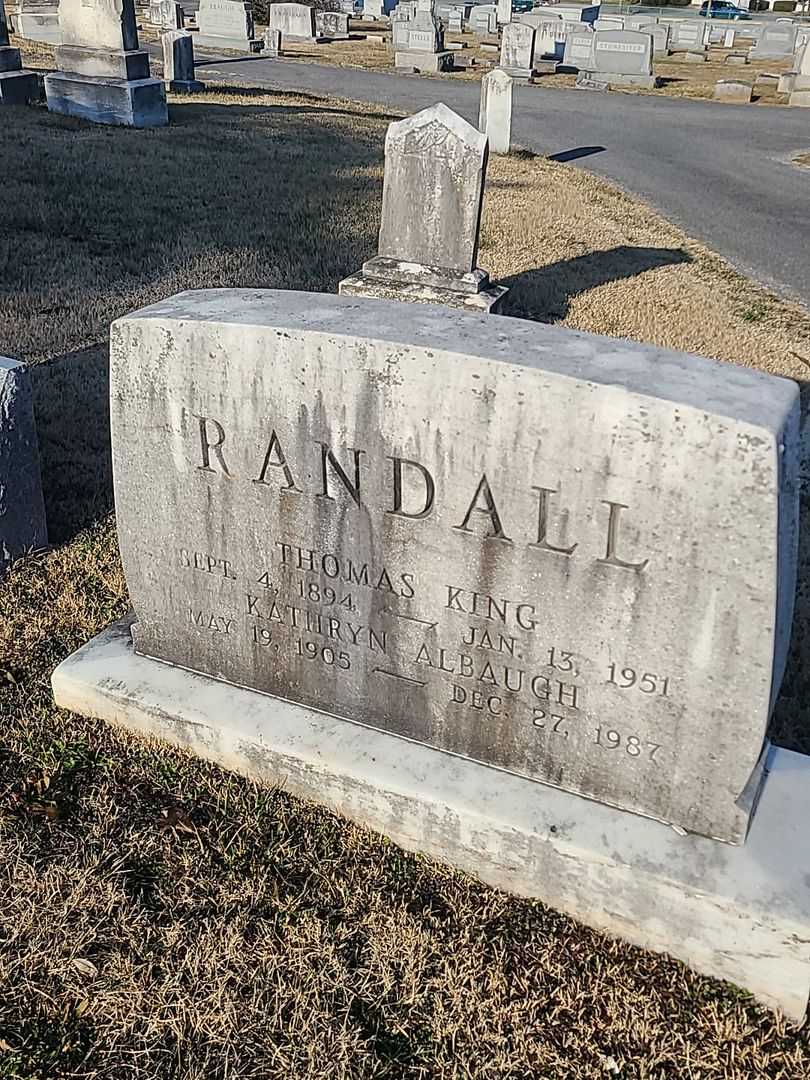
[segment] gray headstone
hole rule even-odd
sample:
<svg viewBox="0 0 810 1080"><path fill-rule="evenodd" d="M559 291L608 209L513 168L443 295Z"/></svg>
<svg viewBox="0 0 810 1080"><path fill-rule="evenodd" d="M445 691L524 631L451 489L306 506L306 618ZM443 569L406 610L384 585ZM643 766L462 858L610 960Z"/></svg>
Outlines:
<svg viewBox="0 0 810 1080"><path fill-rule="evenodd" d="M757 371L630 342L509 318L479 319L434 308L281 292L211 290L177 296L114 323L111 335L111 422L117 520L122 560L137 620L133 635L137 652L415 740L714 838L741 843L754 804L761 753L787 650L795 579L799 445L797 386Z"/></svg>
<svg viewBox="0 0 810 1080"><path fill-rule="evenodd" d="M8 46L10 38L8 28L8 23L3 0L0 0L0 47Z"/></svg>
<svg viewBox="0 0 810 1080"><path fill-rule="evenodd" d="M597 79L604 77L613 82L643 85L652 85L654 81L652 75L652 35L642 32L623 30L621 31L595 31L593 43L593 73Z"/></svg>
<svg viewBox="0 0 810 1080"><path fill-rule="evenodd" d="M252 2L248 0L201 0L197 16L198 27L197 44L209 48L220 48L236 51L250 52L254 49L255 31ZM289 5L271 5L269 9L271 13L271 26L273 9Z"/></svg>
<svg viewBox="0 0 810 1080"><path fill-rule="evenodd" d="M593 69L593 46L594 32L584 25L583 27L569 34L566 39L563 60L564 65L578 69L589 70Z"/></svg>
<svg viewBox="0 0 810 1080"><path fill-rule="evenodd" d="M565 42L567 36L564 22L559 19L554 20L545 20L539 23L536 28L534 50L534 59L535 63L552 60L563 61ZM585 25L581 23L577 26Z"/></svg>
<svg viewBox="0 0 810 1080"><path fill-rule="evenodd" d="M497 13L497 9L495 5L477 5L472 10L468 22L470 30L475 33L480 35L493 34L497 33L498 26Z"/></svg>
<svg viewBox="0 0 810 1080"><path fill-rule="evenodd" d="M535 39L535 28L529 24L513 22L503 27L501 42L500 65L507 73L517 78L530 78L534 67Z"/></svg>
<svg viewBox="0 0 810 1080"><path fill-rule="evenodd" d="M769 59L782 59L795 52L798 29L796 25L791 22L777 21L765 24L757 41L750 51L751 58L756 60Z"/></svg>
<svg viewBox="0 0 810 1080"><path fill-rule="evenodd" d="M336 40L349 39L349 32L348 25L349 17L346 13L325 11L316 13L316 36Z"/></svg>
<svg viewBox="0 0 810 1080"><path fill-rule="evenodd" d="M370 19L379 20L384 17L384 9L383 0L364 0L363 13L363 18Z"/></svg>
<svg viewBox="0 0 810 1080"><path fill-rule="evenodd" d="M471 272L476 266L479 227L486 167L486 138L444 104L438 104L388 127L385 145L385 167L379 253L381 257L431 266L446 267L462 273Z"/></svg>
<svg viewBox="0 0 810 1080"><path fill-rule="evenodd" d="M512 102L513 79L499 67L482 77L479 117L479 128L488 138L490 152L502 154L509 153L511 144Z"/></svg>
<svg viewBox="0 0 810 1080"><path fill-rule="evenodd" d="M497 9L497 23L500 25L507 25L512 19L512 0L498 0L496 7Z"/></svg>
<svg viewBox="0 0 810 1080"><path fill-rule="evenodd" d="M32 390L29 375L24 365L0 356L0 577L5 572L12 561L27 552L47 546L47 534L41 480L38 444L34 419Z"/></svg>
<svg viewBox="0 0 810 1080"><path fill-rule="evenodd" d="M488 275L476 266L481 211L487 160L487 138L440 102L403 121L391 123L386 136L382 215L377 256L364 264L361 273L340 282L341 295L380 296L384 298L449 304L487 313L496 309L507 289L490 286Z"/></svg>
<svg viewBox="0 0 810 1080"><path fill-rule="evenodd" d="M670 40L669 47L674 52L685 52L698 51L703 48L706 34L706 28L702 20L680 20L670 24Z"/></svg>
<svg viewBox="0 0 810 1080"><path fill-rule="evenodd" d="M268 28L265 29L263 37L263 53L270 56L278 56L281 51L281 32L277 29Z"/></svg>
<svg viewBox="0 0 810 1080"><path fill-rule="evenodd" d="M749 103L752 99L752 84L738 80L724 79L716 82L713 96L714 100L723 101L733 103Z"/></svg>
<svg viewBox="0 0 810 1080"><path fill-rule="evenodd" d="M100 50L129 51L138 49L138 43L134 0L60 0L59 19L63 45L79 46Z"/></svg>
<svg viewBox="0 0 810 1080"><path fill-rule="evenodd" d="M195 79L193 36L186 30L174 30L164 33L161 38L163 47L164 69L164 81L168 84L170 89L176 92L197 92L204 89L204 84Z"/></svg>

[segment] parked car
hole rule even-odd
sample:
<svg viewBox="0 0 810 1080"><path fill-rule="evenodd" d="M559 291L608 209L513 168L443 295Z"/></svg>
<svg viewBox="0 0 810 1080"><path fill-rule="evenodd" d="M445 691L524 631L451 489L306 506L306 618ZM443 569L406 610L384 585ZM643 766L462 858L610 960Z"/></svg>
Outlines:
<svg viewBox="0 0 810 1080"><path fill-rule="evenodd" d="M707 17L715 19L750 20L750 15L748 11L739 7L728 0L704 0L700 8L699 13L701 17Z"/></svg>
<svg viewBox="0 0 810 1080"><path fill-rule="evenodd" d="M534 0L513 0L512 5L512 9L513 13L524 13L531 12L534 8Z"/></svg>

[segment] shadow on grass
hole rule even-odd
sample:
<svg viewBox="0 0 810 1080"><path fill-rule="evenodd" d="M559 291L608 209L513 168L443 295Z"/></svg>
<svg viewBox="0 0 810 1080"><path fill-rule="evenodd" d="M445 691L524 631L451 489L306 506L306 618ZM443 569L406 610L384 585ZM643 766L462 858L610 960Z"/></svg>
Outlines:
<svg viewBox="0 0 810 1080"><path fill-rule="evenodd" d="M5 266L0 309L4 353L31 363L51 542L62 543L111 510L107 353L110 323L121 316L189 288L269 288L335 293L340 279L356 269L374 248L379 220L385 116L369 116L323 103L319 98L293 94L267 102L172 103L170 127L143 131L105 127L35 109L6 110L0 128L0 156L7 166L0 212L0 265ZM262 95L239 88L232 93L248 100Z"/></svg>
<svg viewBox="0 0 810 1080"><path fill-rule="evenodd" d="M692 261L690 256L683 249L638 247L621 245L611 249L576 257L502 279L499 283L509 286L510 291L505 300L504 314L550 323L564 319L568 313L572 298L608 282L631 278L651 269Z"/></svg>

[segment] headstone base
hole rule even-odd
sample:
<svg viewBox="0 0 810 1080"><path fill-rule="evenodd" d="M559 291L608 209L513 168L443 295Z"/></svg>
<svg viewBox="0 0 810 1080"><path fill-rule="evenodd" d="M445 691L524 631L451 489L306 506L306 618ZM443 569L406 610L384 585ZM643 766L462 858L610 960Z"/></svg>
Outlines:
<svg viewBox="0 0 810 1080"><path fill-rule="evenodd" d="M58 71L45 76L45 89L49 111L78 117L96 123L142 128L168 125L168 114L164 85L161 79L151 78L132 81L96 78Z"/></svg>
<svg viewBox="0 0 810 1080"><path fill-rule="evenodd" d="M575 84L575 88L601 92L605 92L609 91L610 87L608 82L602 79L596 78L594 76L582 73L578 76Z"/></svg>
<svg viewBox="0 0 810 1080"><path fill-rule="evenodd" d="M0 72L19 72L22 68L20 49L10 46L2 46L0 49Z"/></svg>
<svg viewBox="0 0 810 1080"><path fill-rule="evenodd" d="M149 53L144 49L124 51L98 49L81 46L67 45L59 45L55 51L56 65L59 71L87 77L133 81L150 79Z"/></svg>
<svg viewBox="0 0 810 1080"><path fill-rule="evenodd" d="M58 666L52 678L56 703L63 708L170 742L218 764L324 805L345 817L384 834L403 847L451 864L495 887L540 900L590 926L643 948L670 954L704 974L733 982L799 1024L804 1018L810 987L810 829L810 758L773 747L763 795L745 846L735 846L677 832L665 825L414 742L136 655L126 621L113 625Z"/></svg>
<svg viewBox="0 0 810 1080"><path fill-rule="evenodd" d="M514 68L501 67L502 70L514 80L520 82L531 83L534 75L534 69Z"/></svg>
<svg viewBox="0 0 810 1080"><path fill-rule="evenodd" d="M743 66L749 64L749 57L745 54L739 53L727 55L724 62L729 65L734 66Z"/></svg>
<svg viewBox="0 0 810 1080"><path fill-rule="evenodd" d="M222 52L237 52L245 55L262 52L264 43L261 39L233 38L219 37L195 33L193 37L194 49L200 48Z"/></svg>
<svg viewBox="0 0 810 1080"><path fill-rule="evenodd" d="M195 80L173 80L166 84L169 91L176 93L197 93L205 90L205 83Z"/></svg>
<svg viewBox="0 0 810 1080"><path fill-rule="evenodd" d="M591 71L587 72L583 71L580 78L585 82L591 82L612 85L623 85L636 86L652 90L657 84L657 77L635 74L596 72ZM581 85L579 78L576 85Z"/></svg>
<svg viewBox="0 0 810 1080"><path fill-rule="evenodd" d="M0 105L25 105L39 100L40 96L39 80L36 74L25 70L0 71Z"/></svg>
<svg viewBox="0 0 810 1080"><path fill-rule="evenodd" d="M792 92L789 99L789 106L810 107L810 89L799 89Z"/></svg>
<svg viewBox="0 0 810 1080"><path fill-rule="evenodd" d="M708 55L706 51L689 51L682 55L683 62L696 63L705 63L708 59Z"/></svg>
<svg viewBox="0 0 810 1080"><path fill-rule="evenodd" d="M432 52L415 50L406 50L395 52L395 67L414 70L420 72L434 73L453 70L453 53L449 51Z"/></svg>
<svg viewBox="0 0 810 1080"><path fill-rule="evenodd" d="M439 267L434 267L377 256L363 264L361 272L340 282L338 294L411 302L432 303L487 313L495 313L508 289L492 286L488 274L480 268L464 275Z"/></svg>
<svg viewBox="0 0 810 1080"><path fill-rule="evenodd" d="M797 72L785 72L780 75L777 87L777 92L781 94L791 94L795 88Z"/></svg>

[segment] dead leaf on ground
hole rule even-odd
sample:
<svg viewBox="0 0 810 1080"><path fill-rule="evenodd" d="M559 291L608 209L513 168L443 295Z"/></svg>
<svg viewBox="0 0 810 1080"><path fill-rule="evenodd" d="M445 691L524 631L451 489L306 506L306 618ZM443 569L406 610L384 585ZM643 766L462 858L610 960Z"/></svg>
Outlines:
<svg viewBox="0 0 810 1080"><path fill-rule="evenodd" d="M99 973L98 967L91 961L85 958L78 957L72 960L73 967L80 973L88 977L93 978L97 977Z"/></svg>

